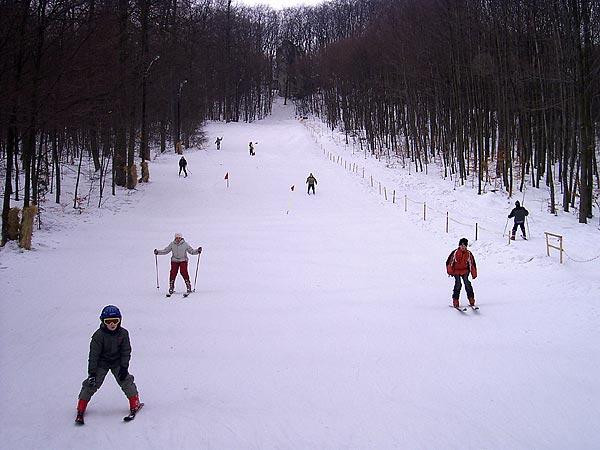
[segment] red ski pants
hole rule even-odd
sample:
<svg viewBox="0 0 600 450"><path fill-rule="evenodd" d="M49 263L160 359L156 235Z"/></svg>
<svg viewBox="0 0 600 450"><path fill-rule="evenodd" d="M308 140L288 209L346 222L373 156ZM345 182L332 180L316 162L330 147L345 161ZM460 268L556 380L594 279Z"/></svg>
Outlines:
<svg viewBox="0 0 600 450"><path fill-rule="evenodd" d="M188 266L188 261L177 262L175 261L171 261L170 280L172 283L176 278L178 271L180 271L182 276L186 282L189 281Z"/></svg>

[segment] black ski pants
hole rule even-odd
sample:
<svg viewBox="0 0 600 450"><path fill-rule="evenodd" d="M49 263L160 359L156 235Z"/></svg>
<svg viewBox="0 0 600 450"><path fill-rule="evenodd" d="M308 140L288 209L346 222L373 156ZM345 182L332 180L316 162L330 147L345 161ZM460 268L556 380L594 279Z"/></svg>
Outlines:
<svg viewBox="0 0 600 450"><path fill-rule="evenodd" d="M515 222L513 227L512 230L512 236L514 237L518 228L520 225L522 233L523 237L526 237L525 228L525 226L523 222L519 223Z"/></svg>
<svg viewBox="0 0 600 450"><path fill-rule="evenodd" d="M307 192L309 195L312 188L313 194L315 194L315 185L313 184L308 184L308 190Z"/></svg>
<svg viewBox="0 0 600 450"><path fill-rule="evenodd" d="M465 289L467 294L467 298L470 299L474 298L474 292L471 283L469 279L469 273L462 275L454 275L455 281L452 297L454 299L459 299L460 293L462 287L461 278L463 283L464 281Z"/></svg>
<svg viewBox="0 0 600 450"><path fill-rule="evenodd" d="M179 176L181 175L182 169L184 173L185 175L186 178L188 176L187 171L185 166L180 166L179 171Z"/></svg>

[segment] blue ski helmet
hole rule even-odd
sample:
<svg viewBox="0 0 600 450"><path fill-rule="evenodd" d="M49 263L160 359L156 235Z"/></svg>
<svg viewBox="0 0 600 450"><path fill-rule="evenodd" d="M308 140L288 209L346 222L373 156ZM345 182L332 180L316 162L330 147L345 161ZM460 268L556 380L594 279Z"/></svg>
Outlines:
<svg viewBox="0 0 600 450"><path fill-rule="evenodd" d="M119 308L113 305L109 305L104 307L102 311L100 316L100 320L102 320L106 318L122 318Z"/></svg>

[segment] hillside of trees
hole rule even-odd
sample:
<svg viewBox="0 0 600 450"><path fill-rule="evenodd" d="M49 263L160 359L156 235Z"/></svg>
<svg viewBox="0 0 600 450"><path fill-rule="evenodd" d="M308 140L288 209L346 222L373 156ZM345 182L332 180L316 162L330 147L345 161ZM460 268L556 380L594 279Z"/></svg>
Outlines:
<svg viewBox="0 0 600 450"><path fill-rule="evenodd" d="M596 0L511 0L492 2L485 0L335 0L313 7L297 7L277 11L266 6L248 7L225 0L62 0L0 2L0 149L3 196L2 245L9 239L8 220L13 201L26 208L37 205L55 175L54 200L60 202L60 164L92 161L102 190L108 180L113 195L118 187L133 189L138 181L147 179L149 145L178 151L202 140L202 125L206 120L251 121L267 116L283 75L286 81L284 96L292 96L300 112L318 114L331 128L340 127L349 138L362 137L373 155L400 158L420 171L432 164L442 164L447 176L476 177L480 194L484 183L499 179L509 194L527 184L549 188L552 212L560 205L566 212L575 207L582 224L592 217L592 206L599 192L598 153L600 110L600 2ZM296 50L277 56L283 42ZM141 179L135 161L142 162Z"/></svg>
<svg viewBox="0 0 600 450"><path fill-rule="evenodd" d="M509 194L528 183L536 187L547 185L550 195L550 212L560 204L565 211L575 207L582 224L591 218L593 201L597 202L600 185L598 170L598 151L600 108L600 4L597 0L511 0L495 2L476 0L403 1L399 0L358 0L333 2L316 8L288 11L285 32L302 49L292 68L297 96L304 111L319 115L333 128L339 125L348 135L364 137L372 154L400 157L415 165L416 170L425 170L432 161L443 165L446 175L456 175L463 182L469 176L476 176L479 194L487 181L500 180Z"/></svg>

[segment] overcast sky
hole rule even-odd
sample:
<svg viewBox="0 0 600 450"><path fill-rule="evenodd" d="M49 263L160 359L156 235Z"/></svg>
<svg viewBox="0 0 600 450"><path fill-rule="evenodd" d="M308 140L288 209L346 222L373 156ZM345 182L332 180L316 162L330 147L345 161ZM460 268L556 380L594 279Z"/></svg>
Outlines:
<svg viewBox="0 0 600 450"><path fill-rule="evenodd" d="M326 0L235 0L239 3L242 3L251 6L259 4L265 4L270 6L274 8L280 9L286 7L302 5L315 5L323 2Z"/></svg>

